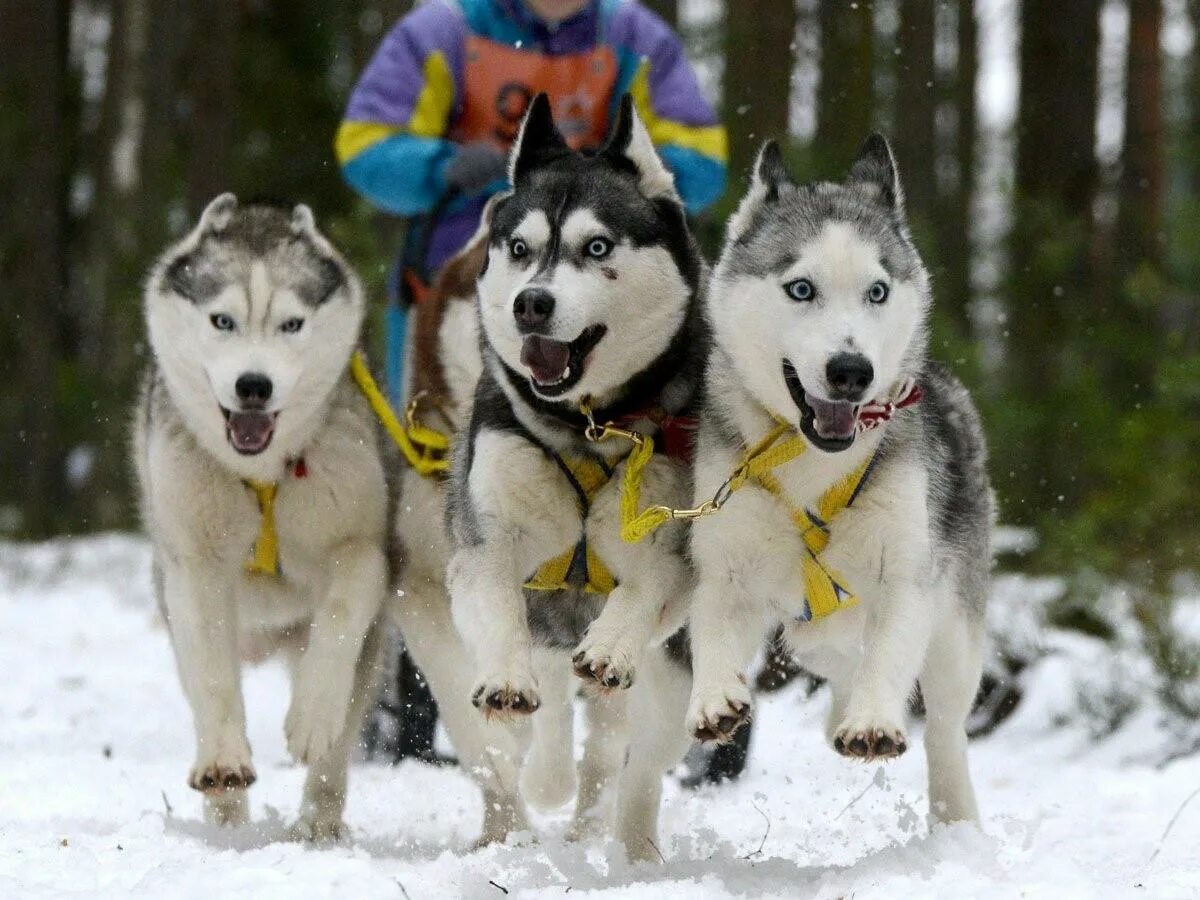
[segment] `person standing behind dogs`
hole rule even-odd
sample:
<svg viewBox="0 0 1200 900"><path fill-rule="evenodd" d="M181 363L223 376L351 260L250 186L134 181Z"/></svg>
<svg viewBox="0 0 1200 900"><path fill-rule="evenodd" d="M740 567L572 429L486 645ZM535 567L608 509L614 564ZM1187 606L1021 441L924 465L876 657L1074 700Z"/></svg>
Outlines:
<svg viewBox="0 0 1200 900"><path fill-rule="evenodd" d="M677 35L656 15L632 0L429 0L399 21L384 40L355 87L334 145L347 182L382 210L418 220L410 229L393 294L403 305L420 301L438 268L466 242L477 226L485 200L506 185L506 157L530 101L542 90L552 98L554 116L574 150L600 146L623 93L630 92L690 214L699 212L720 197L726 180L726 134L701 91ZM396 334L389 333L391 354L400 354ZM388 371L394 383L400 373L394 357Z"/></svg>

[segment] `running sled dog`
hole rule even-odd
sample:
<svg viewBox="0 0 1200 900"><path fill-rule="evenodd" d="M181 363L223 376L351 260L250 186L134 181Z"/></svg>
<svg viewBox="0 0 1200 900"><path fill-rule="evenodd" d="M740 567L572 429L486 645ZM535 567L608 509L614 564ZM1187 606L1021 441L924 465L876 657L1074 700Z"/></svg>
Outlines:
<svg viewBox="0 0 1200 900"><path fill-rule="evenodd" d="M543 95L533 101L510 159L511 193L495 198L474 241L444 272L432 308L417 311L416 341L410 352L423 415L455 431L452 472L444 485L410 470L404 475L397 527L404 558L397 612L408 648L428 678L456 751L484 784L486 841L524 826L523 800L545 807L563 803L575 789L571 699L586 684L589 735L580 767L573 836L591 835L610 825L632 859L656 859L656 825L663 772L681 757L689 740L683 726L689 675L663 644L680 627L691 583L680 530L663 531L654 541L629 545L620 538L619 509L629 442L603 430L603 424L643 432L668 451L683 441L680 420L694 398L705 352L700 306L703 265L672 182L627 97L607 145L593 156L571 152L552 120L548 100ZM642 474L646 497L675 505L690 498L690 471L677 453L655 453ZM434 529L445 505L450 534Z"/></svg>
<svg viewBox="0 0 1200 900"><path fill-rule="evenodd" d="M691 541L699 581L689 616L694 678L687 722L699 739L725 741L750 717L751 699L743 674L765 636L778 627L804 667L829 679L832 692L827 737L840 754L864 760L894 758L906 750L905 704L918 681L927 711L925 738L932 820L975 820L978 809L968 771L964 724L979 686L993 511L981 425L963 385L927 357L927 322L931 300L928 276L908 234L900 181L889 144L879 135L869 137L843 183L796 184L787 174L776 145L768 142L757 160L749 192L728 224L727 242L713 276L706 305L715 345L708 368L695 474L696 498L724 508L696 524Z"/></svg>
<svg viewBox="0 0 1200 900"><path fill-rule="evenodd" d="M207 821L240 824L248 818L247 789L257 779L247 738L239 669L242 656L282 651L291 665L292 697L285 724L288 750L307 770L297 836L333 840L341 834L349 753L357 742L362 714L375 698L376 622L389 580L387 556L388 489L375 416L349 374L365 311L362 290L354 273L316 228L308 207L240 206L229 193L212 201L191 233L164 253L150 273L144 295L151 356L136 414L132 446L145 528L153 545L153 574L158 601L169 628L182 686L194 716L197 753L187 782L203 794Z"/></svg>

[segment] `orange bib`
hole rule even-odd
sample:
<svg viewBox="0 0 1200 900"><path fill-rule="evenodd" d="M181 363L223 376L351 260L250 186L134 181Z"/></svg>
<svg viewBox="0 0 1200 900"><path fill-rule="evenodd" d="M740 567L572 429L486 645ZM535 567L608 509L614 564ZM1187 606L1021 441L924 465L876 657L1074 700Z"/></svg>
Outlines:
<svg viewBox="0 0 1200 900"><path fill-rule="evenodd" d="M464 71L464 95L460 114L449 136L458 143L487 141L507 152L516 138L522 118L534 96L540 92L546 92L551 100L555 123L573 149L597 148L604 141L608 126L608 114L617 77L617 62L613 50L607 45L579 53L554 56L521 50L473 34L466 39Z"/></svg>

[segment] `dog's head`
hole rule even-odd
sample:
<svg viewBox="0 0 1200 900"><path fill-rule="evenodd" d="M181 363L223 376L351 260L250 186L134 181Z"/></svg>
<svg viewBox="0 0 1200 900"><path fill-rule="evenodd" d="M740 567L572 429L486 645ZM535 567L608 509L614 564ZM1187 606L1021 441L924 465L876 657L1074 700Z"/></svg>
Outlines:
<svg viewBox="0 0 1200 900"><path fill-rule="evenodd" d="M853 444L860 407L873 399L887 400L902 380L917 375L926 350L930 292L928 276L907 230L901 185L892 151L882 135L868 137L843 183L796 184L787 172L776 144L766 143L755 165L750 190L729 222L727 240L709 292L708 309L717 340L741 381L763 406L795 423L813 445L833 453Z"/></svg>
<svg viewBox="0 0 1200 900"><path fill-rule="evenodd" d="M360 335L364 304L361 287L352 270L316 228L310 208L302 204L290 209L258 204L239 206L233 194L222 194L208 205L194 229L157 261L148 278L145 307L150 342L172 398L208 448L245 457L302 450L291 444L308 429L343 372Z"/></svg>
<svg viewBox="0 0 1200 900"><path fill-rule="evenodd" d="M487 258L477 286L485 337L511 382L530 391L540 401L575 405L587 395L602 405L619 397L628 382L664 355L686 318L700 278L699 261L671 175L658 157L646 129L626 96L608 143L594 155L571 151L553 122L548 100L541 94L531 104L510 159L511 193L495 201Z"/></svg>

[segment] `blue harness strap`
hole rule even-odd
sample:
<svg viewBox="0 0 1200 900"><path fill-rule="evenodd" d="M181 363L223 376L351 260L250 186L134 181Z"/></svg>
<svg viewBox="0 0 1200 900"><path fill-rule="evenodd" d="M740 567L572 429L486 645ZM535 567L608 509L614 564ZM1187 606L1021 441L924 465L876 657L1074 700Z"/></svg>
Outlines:
<svg viewBox="0 0 1200 900"><path fill-rule="evenodd" d="M385 372L388 396L394 408L402 408L404 393L403 379L405 360L405 348L408 310L400 303L392 299L385 308L385 339L386 343L385 364Z"/></svg>

